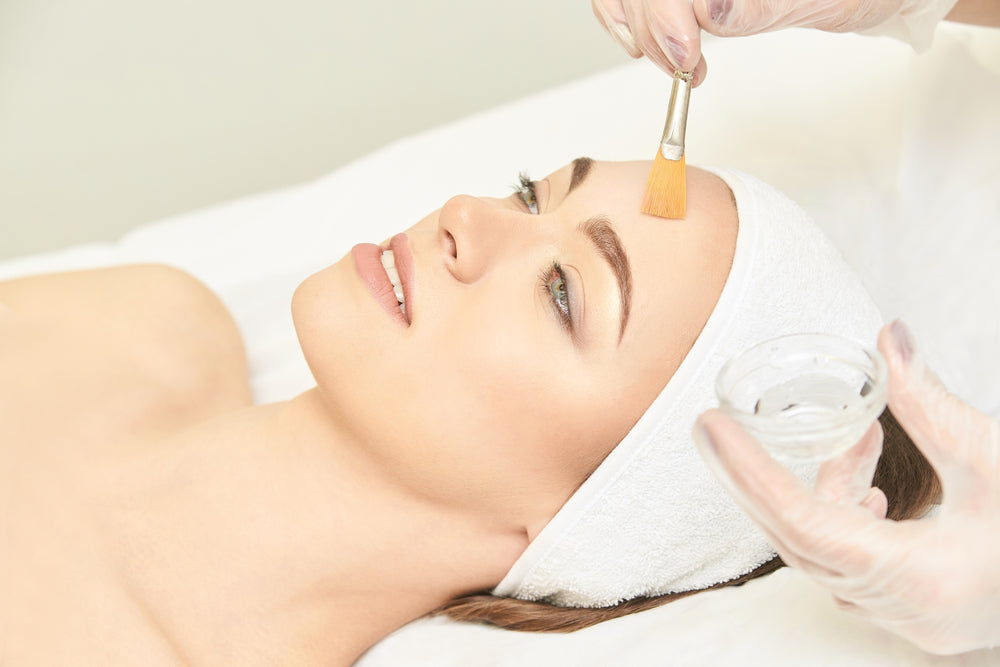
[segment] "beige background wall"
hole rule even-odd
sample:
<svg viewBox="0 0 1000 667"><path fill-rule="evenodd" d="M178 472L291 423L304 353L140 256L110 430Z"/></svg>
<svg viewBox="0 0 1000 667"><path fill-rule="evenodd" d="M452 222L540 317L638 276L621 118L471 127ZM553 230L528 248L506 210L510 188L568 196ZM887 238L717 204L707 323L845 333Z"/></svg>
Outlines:
<svg viewBox="0 0 1000 667"><path fill-rule="evenodd" d="M311 179L394 139L621 62L627 57L603 34L586 0L395 0L372 2L317 0L0 0L0 259L89 240L112 240L137 224L245 194Z"/></svg>

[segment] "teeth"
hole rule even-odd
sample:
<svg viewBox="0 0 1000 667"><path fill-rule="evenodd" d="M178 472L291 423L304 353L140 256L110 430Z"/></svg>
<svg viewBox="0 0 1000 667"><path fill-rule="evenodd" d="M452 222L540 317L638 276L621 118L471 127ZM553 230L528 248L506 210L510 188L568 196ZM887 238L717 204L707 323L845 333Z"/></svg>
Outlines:
<svg viewBox="0 0 1000 667"><path fill-rule="evenodd" d="M391 282L394 294L400 306L401 311L405 314L404 294L398 272L395 266L394 257L394 253L390 250L384 250L381 256L381 262Z"/></svg>
<svg viewBox="0 0 1000 667"><path fill-rule="evenodd" d="M395 284L399 283L399 276L394 264L394 256L392 251L386 251L382 256L382 263L392 283Z"/></svg>

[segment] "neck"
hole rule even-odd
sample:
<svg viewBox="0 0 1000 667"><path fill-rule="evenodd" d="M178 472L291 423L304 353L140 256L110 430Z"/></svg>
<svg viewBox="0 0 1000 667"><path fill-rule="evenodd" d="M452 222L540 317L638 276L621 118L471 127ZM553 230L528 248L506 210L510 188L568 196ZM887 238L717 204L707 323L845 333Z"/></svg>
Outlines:
<svg viewBox="0 0 1000 667"><path fill-rule="evenodd" d="M457 509L428 503L385 474L361 442L345 435L323 406L315 389L288 402L246 410L199 429L181 448L180 465L156 466L159 490L174 489L167 525L160 523L159 562L171 564L148 574L147 583L161 592L144 603L168 616L160 625L177 629L177 644L190 647L191 657L216 662L238 645L245 648L238 662L311 662L311 658L348 664L390 631L431 611L451 597L494 586L525 547L524 535L488 524ZM218 637L219 618L228 619L226 637ZM142 516L149 534L155 509Z"/></svg>
<svg viewBox="0 0 1000 667"><path fill-rule="evenodd" d="M336 521L319 529L330 546L315 573L329 587L329 608L335 611L336 625L352 638L353 659L389 632L433 610L454 596L495 587L526 545L523 534L484 523L480 517L430 501L409 489L370 453L374 450L361 438L345 433L323 404L318 390L314 389L292 400L275 422L278 431L290 437L309 464L323 507L335 508Z"/></svg>

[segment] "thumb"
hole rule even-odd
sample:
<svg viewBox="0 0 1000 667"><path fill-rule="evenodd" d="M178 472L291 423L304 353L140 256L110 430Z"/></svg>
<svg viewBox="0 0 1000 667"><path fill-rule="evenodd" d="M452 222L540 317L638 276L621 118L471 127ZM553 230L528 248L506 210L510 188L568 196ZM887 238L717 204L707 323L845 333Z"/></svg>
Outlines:
<svg viewBox="0 0 1000 667"><path fill-rule="evenodd" d="M969 487L973 479L981 479L981 474L971 474L976 470L995 470L1000 438L1000 425L951 394L925 363L917 351L908 328L898 320L883 328L879 336L878 346L888 362L890 378L889 403L898 421L937 472L947 493L953 496L978 490Z"/></svg>

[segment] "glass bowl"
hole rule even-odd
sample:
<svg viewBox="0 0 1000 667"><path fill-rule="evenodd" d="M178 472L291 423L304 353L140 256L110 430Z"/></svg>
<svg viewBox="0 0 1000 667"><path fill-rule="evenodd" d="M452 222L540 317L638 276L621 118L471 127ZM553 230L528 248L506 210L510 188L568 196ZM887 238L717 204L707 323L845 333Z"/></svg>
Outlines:
<svg viewBox="0 0 1000 667"><path fill-rule="evenodd" d="M792 334L765 341L752 347L726 362L717 376L716 389L721 409L737 421L777 459L789 462L817 462L836 456L856 443L886 407L888 375L886 362L877 351L846 338L828 334Z"/></svg>

